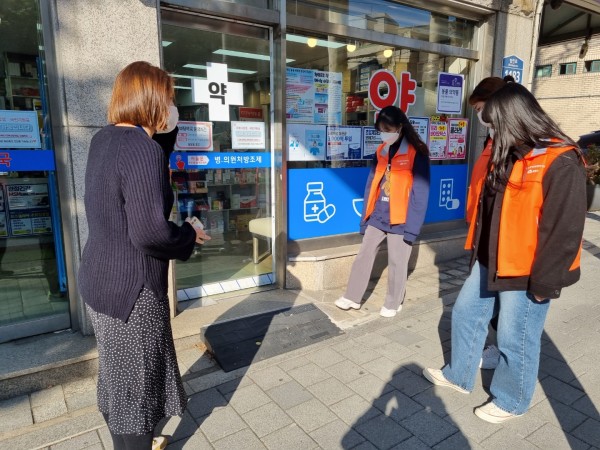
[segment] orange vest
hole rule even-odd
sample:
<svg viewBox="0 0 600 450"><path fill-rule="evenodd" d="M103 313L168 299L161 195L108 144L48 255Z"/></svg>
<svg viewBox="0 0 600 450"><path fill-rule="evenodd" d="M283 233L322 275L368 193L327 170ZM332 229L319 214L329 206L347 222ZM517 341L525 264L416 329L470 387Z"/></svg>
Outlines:
<svg viewBox="0 0 600 450"><path fill-rule="evenodd" d="M538 237L538 225L543 204L543 187L542 182L545 174L555 159L563 153L575 148L571 146L562 147L536 148L532 150L522 159L515 162L503 197L498 238L498 248L497 275L504 277L530 276L536 252ZM465 248L472 249L478 213L476 208L471 220ZM581 247L569 270L573 270L579 267L581 251ZM484 182L477 184L476 198L479 199Z"/></svg>
<svg viewBox="0 0 600 450"><path fill-rule="evenodd" d="M405 138L391 161L390 176L390 197L389 201L390 211L390 224L401 224L406 222L406 218L409 201L409 197L413 182L413 174L412 172L416 151L412 145ZM381 144L377 150L377 164L368 197L366 211L364 221L371 215L375 207L377 200L380 196L380 189L381 181L386 172L388 164L388 153L384 156L381 154L386 144Z"/></svg>
<svg viewBox="0 0 600 450"><path fill-rule="evenodd" d="M467 195L466 219L469 224L474 220L477 220L475 216L479 199L478 193L480 193L482 184L485 182L485 177L487 173L487 167L491 154L493 141L490 138L486 146L474 165Z"/></svg>

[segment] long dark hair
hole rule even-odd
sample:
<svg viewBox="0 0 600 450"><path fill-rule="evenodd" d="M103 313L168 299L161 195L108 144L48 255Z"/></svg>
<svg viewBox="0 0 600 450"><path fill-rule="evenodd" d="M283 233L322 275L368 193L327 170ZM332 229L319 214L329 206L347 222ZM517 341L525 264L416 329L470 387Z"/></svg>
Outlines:
<svg viewBox="0 0 600 450"><path fill-rule="evenodd" d="M508 83L486 101L482 114L482 119L486 122L491 124L495 131L492 153L489 163L490 170L487 176L486 185L493 189L497 189L500 184L506 186L510 175L507 170L508 161L517 145L526 145L530 147L557 147L567 145L577 147L576 143L560 129L541 107L533 95L522 85L515 83ZM550 143L549 139L561 141Z"/></svg>
<svg viewBox="0 0 600 450"><path fill-rule="evenodd" d="M380 131L380 126L384 124L392 128L396 128L402 126L402 134L407 138L409 143L419 152L426 156L430 155L427 145L423 142L418 134L410 123L404 112L399 108L395 106L386 106L380 111L379 111L377 119L375 123L375 129Z"/></svg>

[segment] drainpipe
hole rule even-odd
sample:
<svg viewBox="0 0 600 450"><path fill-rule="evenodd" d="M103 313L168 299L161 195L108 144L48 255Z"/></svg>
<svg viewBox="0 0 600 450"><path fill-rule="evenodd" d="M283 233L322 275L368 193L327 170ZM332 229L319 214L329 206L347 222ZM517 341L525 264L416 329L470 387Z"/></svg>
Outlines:
<svg viewBox="0 0 600 450"><path fill-rule="evenodd" d="M537 54L537 49L541 25L541 17L543 9L544 4L544 0L537 0L534 18L534 24L532 42L529 65L529 71L528 78L527 87L531 92L532 88L533 78L535 69L535 65Z"/></svg>

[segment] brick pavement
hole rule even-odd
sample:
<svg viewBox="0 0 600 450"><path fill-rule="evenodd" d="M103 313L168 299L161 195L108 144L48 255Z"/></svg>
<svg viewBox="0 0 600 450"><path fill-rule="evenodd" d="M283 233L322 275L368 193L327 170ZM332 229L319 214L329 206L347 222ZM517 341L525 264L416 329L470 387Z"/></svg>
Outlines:
<svg viewBox="0 0 600 450"><path fill-rule="evenodd" d="M450 347L450 311L465 273L466 258L413 272L410 276L405 309L394 319L379 318L377 314L385 292L385 279L373 284L367 304L360 311L344 313L330 305L341 291L297 292L312 299L346 332L341 336L227 373L218 370L210 358L196 347L179 352L180 365L191 401L183 418L173 418L160 425L162 434L171 436L169 449L352 449L497 449L514 448L581 449L600 448L600 378L597 355L600 344L600 306L597 280L600 273L600 214L589 213L586 225L581 282L563 292L561 299L553 302L544 332L539 380L530 411L523 417L501 425L491 425L473 415L473 408L488 400L489 371L482 371L473 393L467 395L430 385L420 374L424 367L442 367ZM0 402L0 445L12 449L111 449L110 437L94 402L94 379L89 378Z"/></svg>

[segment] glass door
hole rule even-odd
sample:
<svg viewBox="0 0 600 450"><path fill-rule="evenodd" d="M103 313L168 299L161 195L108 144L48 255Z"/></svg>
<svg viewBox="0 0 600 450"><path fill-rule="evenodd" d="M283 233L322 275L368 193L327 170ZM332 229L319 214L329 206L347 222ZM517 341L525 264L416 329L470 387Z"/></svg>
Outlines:
<svg viewBox="0 0 600 450"><path fill-rule="evenodd" d="M8 0L0 2L0 15L2 22L0 28L0 342L67 328L70 324L69 306L58 198L56 186L55 162L47 104L43 46L37 0Z"/></svg>
<svg viewBox="0 0 600 450"><path fill-rule="evenodd" d="M174 152L170 157L173 187L176 199L172 219L181 223L186 217L193 216L200 218L212 240L197 248L189 261L176 263L176 276L179 301L274 283L274 264L271 241L273 226L271 141L270 137L271 43L269 29L211 18L162 11L162 39L164 67L175 78L176 104L179 110L179 130Z"/></svg>

